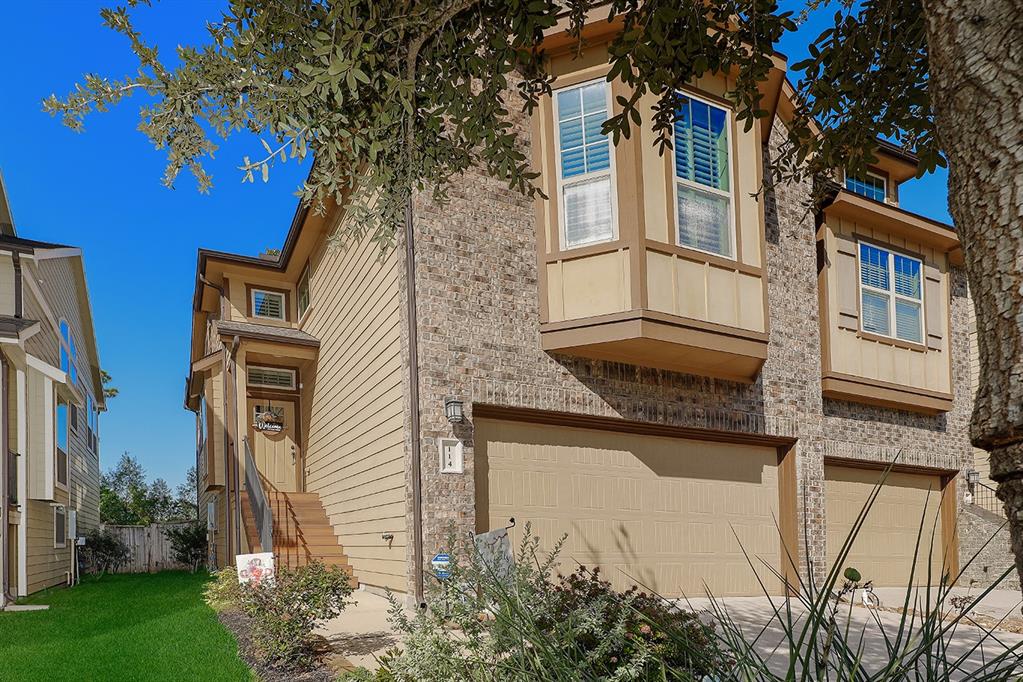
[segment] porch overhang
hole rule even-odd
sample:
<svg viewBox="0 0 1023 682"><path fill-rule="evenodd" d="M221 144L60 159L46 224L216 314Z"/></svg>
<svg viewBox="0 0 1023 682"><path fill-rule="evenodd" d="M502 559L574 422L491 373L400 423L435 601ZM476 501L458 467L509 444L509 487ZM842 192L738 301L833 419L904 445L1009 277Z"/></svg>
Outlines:
<svg viewBox="0 0 1023 682"><path fill-rule="evenodd" d="M214 324L214 333L224 339L230 339L235 337L257 341L318 349L321 341L306 332L288 327L280 327L247 322L218 320Z"/></svg>

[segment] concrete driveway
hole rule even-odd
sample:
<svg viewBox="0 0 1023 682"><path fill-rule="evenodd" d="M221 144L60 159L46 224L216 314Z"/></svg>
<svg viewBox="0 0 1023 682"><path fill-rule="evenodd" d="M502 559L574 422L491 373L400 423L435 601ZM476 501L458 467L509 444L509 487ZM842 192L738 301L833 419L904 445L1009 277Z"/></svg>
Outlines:
<svg viewBox="0 0 1023 682"><path fill-rule="evenodd" d="M354 603L338 618L324 624L319 630L338 654L334 667L339 670L354 666L377 667L375 657L400 643L387 620L389 604L386 598L360 589L352 595ZM785 629L774 615L774 606L784 613L786 599L777 597L771 600L766 597L734 597L717 600L742 630L745 638L777 674L784 675L788 667L789 653ZM840 628L848 627L854 647L863 644L863 664L867 672L879 670L889 659L884 637L895 638L900 618L899 614L887 611L872 611L856 605L851 611L844 605L838 620ZM951 674L950 679L961 679L988 661L1023 641L1023 635L997 630L989 634L982 628L960 625L945 638L950 657L965 659L958 674ZM997 620L1006 616L1019 617L1020 593L1002 590L989 593L975 613ZM877 592L884 607L902 607L905 590L880 588ZM797 631L805 623L806 611L794 598L790 602ZM1007 674L1015 667L1023 674L1022 646L1004 666ZM711 611L709 598L688 599L688 608ZM1023 618L1018 624L1023 630Z"/></svg>
<svg viewBox="0 0 1023 682"><path fill-rule="evenodd" d="M734 597L716 600L727 612L728 616L741 630L745 639L776 674L785 675L789 665L790 648L783 623L787 622L785 597ZM1017 647L998 668L1014 680L1023 673L1023 635L1001 630L988 630L959 623L944 636L948 660L962 659L957 670L951 672L949 679L961 679L1012 648ZM881 670L890 659L887 641L895 641L901 617L899 613L884 610L874 611L857 605L850 609L845 603L838 613L837 624L844 631L848 628L851 647L862 650L862 667L867 674ZM1019 615L1020 593L996 590L986 597L976 612L998 620L1009 615ZM901 607L905 596L904 589L878 590L884 607ZM807 611L796 598L789 601L796 632L806 623ZM706 618L713 621L710 599L698 598L687 600L691 608L707 611ZM782 612L781 621L775 614L775 608ZM911 633L919 635L918 625Z"/></svg>

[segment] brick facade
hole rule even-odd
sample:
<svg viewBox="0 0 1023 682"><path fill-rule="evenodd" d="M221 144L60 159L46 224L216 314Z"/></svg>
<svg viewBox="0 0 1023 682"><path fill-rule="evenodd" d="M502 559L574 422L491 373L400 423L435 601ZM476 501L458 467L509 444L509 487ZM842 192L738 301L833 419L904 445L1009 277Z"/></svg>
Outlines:
<svg viewBox="0 0 1023 682"><path fill-rule="evenodd" d="M883 462L898 454L900 463L954 469L968 467L972 457L967 432L970 410L966 286L963 272L952 272L951 344L954 408L946 414L929 416L821 398L821 358L814 217L805 209L806 186L782 186L766 194L766 260L770 322L770 354L756 382L748 385L623 364L552 355L541 350L534 206L531 201L481 173L467 175L452 188L450 203L440 208L421 196L414 205L417 259L417 288L425 560L443 546L451 525L461 532L475 528L472 407L476 402L798 438L797 468L800 527L801 567L812 561L819 579L826 555L823 462L829 455ZM439 474L437 438L458 436L465 445L465 474ZM444 417L444 397L453 395L464 401L468 420L454 430ZM778 122L770 140L774 150L784 135ZM407 361L407 324L402 348Z"/></svg>

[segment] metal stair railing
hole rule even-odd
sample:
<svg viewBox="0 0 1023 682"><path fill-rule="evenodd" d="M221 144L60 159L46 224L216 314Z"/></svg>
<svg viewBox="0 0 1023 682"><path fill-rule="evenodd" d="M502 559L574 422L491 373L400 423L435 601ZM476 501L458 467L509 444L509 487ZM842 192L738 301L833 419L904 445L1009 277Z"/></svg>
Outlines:
<svg viewBox="0 0 1023 682"><path fill-rule="evenodd" d="M245 473L245 486L254 517L262 552L273 552L273 517L270 505L251 452L247 438L243 438L246 462Z"/></svg>
<svg viewBox="0 0 1023 682"><path fill-rule="evenodd" d="M1003 503L997 498L995 489L978 480L973 486L972 495L972 504L982 508L1001 517L1004 517L1004 510Z"/></svg>

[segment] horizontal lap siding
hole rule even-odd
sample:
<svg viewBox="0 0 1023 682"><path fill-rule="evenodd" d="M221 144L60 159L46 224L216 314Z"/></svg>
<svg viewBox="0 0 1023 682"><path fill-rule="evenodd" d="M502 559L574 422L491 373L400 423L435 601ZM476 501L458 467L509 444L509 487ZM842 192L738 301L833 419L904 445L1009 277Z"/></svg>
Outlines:
<svg viewBox="0 0 1023 682"><path fill-rule="evenodd" d="M27 544L27 558L28 592L32 593L45 588L65 584L66 574L70 569L70 547L54 548L54 530L53 509L49 502L30 499L25 507L28 513ZM66 504L68 499L67 493L57 490L57 503Z"/></svg>
<svg viewBox="0 0 1023 682"><path fill-rule="evenodd" d="M311 400L307 400L306 490L318 493L360 583L404 591L406 587L406 547L404 448L401 376L400 309L397 256L393 250L381 260L379 247L367 238L358 243L334 248L324 244L311 258L310 281L312 306L302 328L320 340L319 360L311 384ZM380 536L393 533L394 540L388 544Z"/></svg>

